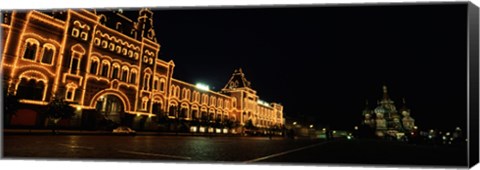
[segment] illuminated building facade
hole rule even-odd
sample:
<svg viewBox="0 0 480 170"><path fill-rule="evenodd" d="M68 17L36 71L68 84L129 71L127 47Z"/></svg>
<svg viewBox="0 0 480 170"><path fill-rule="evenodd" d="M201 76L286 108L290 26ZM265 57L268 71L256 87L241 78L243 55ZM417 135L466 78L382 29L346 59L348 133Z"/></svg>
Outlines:
<svg viewBox="0 0 480 170"><path fill-rule="evenodd" d="M377 103L378 106L373 110L369 109L367 101L366 106L362 113L364 117L363 124L369 126L375 130L377 136L384 136L388 134L392 136L399 137L403 136L404 134L415 130L415 121L410 115L410 109L406 108L405 99L403 99L403 105L401 109L397 110L393 102L389 97L387 89L387 86L383 86L383 98L379 101Z"/></svg>
<svg viewBox="0 0 480 170"><path fill-rule="evenodd" d="M73 103L77 110L77 119L84 123L90 120L86 114L93 113L112 121L139 129L155 129L155 122L151 119L162 115L173 119L192 120L204 118L221 121L232 120L242 125L250 119L256 126L267 128L271 126L284 124L282 104L268 103L261 101L240 69L234 72L230 81L220 93L172 78L175 65L173 61L165 61L159 58L160 45L157 41L153 24L153 12L145 8L139 11L136 21L125 16L121 10L107 11L85 10L40 11L10 12L2 13L2 65L3 85L20 98L21 103L39 106L44 106L55 97L62 98Z"/></svg>

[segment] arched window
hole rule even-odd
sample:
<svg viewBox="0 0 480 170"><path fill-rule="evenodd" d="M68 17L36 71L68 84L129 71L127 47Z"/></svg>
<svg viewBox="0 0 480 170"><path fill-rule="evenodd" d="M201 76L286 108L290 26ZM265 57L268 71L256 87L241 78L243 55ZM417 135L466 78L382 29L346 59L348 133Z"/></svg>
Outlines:
<svg viewBox="0 0 480 170"><path fill-rule="evenodd" d="M180 87L177 86L175 89L177 97L180 98Z"/></svg>
<svg viewBox="0 0 480 170"><path fill-rule="evenodd" d="M135 84L136 82L137 71L134 69L131 71L130 79L130 83Z"/></svg>
<svg viewBox="0 0 480 170"><path fill-rule="evenodd" d="M65 101L72 101L74 100L75 92L75 91L77 87L75 84L69 84L65 87L67 87L65 99L67 100Z"/></svg>
<svg viewBox="0 0 480 170"><path fill-rule="evenodd" d="M97 46L99 46L101 44L101 40L99 38L95 38L94 40L94 44Z"/></svg>
<svg viewBox="0 0 480 170"><path fill-rule="evenodd" d="M107 77L108 76L109 68L109 63L106 61L105 60L102 64L102 70L101 74L103 77Z"/></svg>
<svg viewBox="0 0 480 170"><path fill-rule="evenodd" d="M158 79L159 78L155 77L153 83L153 89L151 90L158 90Z"/></svg>
<svg viewBox="0 0 480 170"><path fill-rule="evenodd" d="M160 81L160 88L159 86L160 90L160 91L164 91L164 89L165 79L161 78Z"/></svg>
<svg viewBox="0 0 480 170"><path fill-rule="evenodd" d="M114 51L115 49L115 44L112 42L110 42L109 47L110 51Z"/></svg>
<svg viewBox="0 0 480 170"><path fill-rule="evenodd" d="M45 44L43 48L43 53L41 62L46 64L50 64L52 63L52 59L54 55L55 51L55 47L53 45L49 44Z"/></svg>
<svg viewBox="0 0 480 170"><path fill-rule="evenodd" d="M35 60L39 42L33 39L27 39L25 47L25 51L23 57L24 59Z"/></svg>
<svg viewBox="0 0 480 170"><path fill-rule="evenodd" d="M124 66L122 68L122 73L121 80L125 82L127 82L128 72L128 67Z"/></svg>
<svg viewBox="0 0 480 170"><path fill-rule="evenodd" d="M210 97L210 104L211 106L215 106L215 99L216 101L215 97L211 96L213 97Z"/></svg>
<svg viewBox="0 0 480 170"><path fill-rule="evenodd" d="M143 90L149 90L150 76L150 74L146 73L145 74L143 82Z"/></svg>
<svg viewBox="0 0 480 170"><path fill-rule="evenodd" d="M107 48L108 44L107 40L103 40L102 42L102 46L103 48Z"/></svg>
<svg viewBox="0 0 480 170"><path fill-rule="evenodd" d="M17 96L22 99L26 99L42 101L43 99L45 87L45 83L42 81L37 81L34 79L21 78L20 82L18 85L17 92Z"/></svg>
<svg viewBox="0 0 480 170"><path fill-rule="evenodd" d="M121 53L121 46L117 46L116 48L116 52L119 53Z"/></svg>
<svg viewBox="0 0 480 170"><path fill-rule="evenodd" d="M90 68L90 73L95 75L97 74L98 64L99 63L98 59L92 58Z"/></svg>
<svg viewBox="0 0 480 170"><path fill-rule="evenodd" d="M81 46L83 45L76 44L71 47L70 66L70 73L73 74L79 74L80 64L80 60L85 53L85 49Z"/></svg>
<svg viewBox="0 0 480 170"><path fill-rule="evenodd" d="M142 100L142 110L147 110L148 104L148 98L147 97L143 97Z"/></svg>
<svg viewBox="0 0 480 170"><path fill-rule="evenodd" d="M119 68L120 70L119 65L115 64L113 64L113 68L111 78L113 79L117 79L118 78L119 70Z"/></svg>
<svg viewBox="0 0 480 170"><path fill-rule="evenodd" d="M208 104L208 95L204 94L202 96L202 103L204 104Z"/></svg>

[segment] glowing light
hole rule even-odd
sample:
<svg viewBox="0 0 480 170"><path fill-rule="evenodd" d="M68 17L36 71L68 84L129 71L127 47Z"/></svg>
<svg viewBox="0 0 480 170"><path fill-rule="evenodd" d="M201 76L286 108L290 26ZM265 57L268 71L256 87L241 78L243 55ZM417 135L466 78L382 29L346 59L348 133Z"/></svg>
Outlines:
<svg viewBox="0 0 480 170"><path fill-rule="evenodd" d="M262 105L265 106L270 107L270 104L262 100L258 100L257 103Z"/></svg>
<svg viewBox="0 0 480 170"><path fill-rule="evenodd" d="M293 122L293 125L296 125L297 123L298 122Z"/></svg>
<svg viewBox="0 0 480 170"><path fill-rule="evenodd" d="M415 131L417 129L419 128L416 126L414 126Z"/></svg>
<svg viewBox="0 0 480 170"><path fill-rule="evenodd" d="M336 134L334 133L336 133L335 129L332 133Z"/></svg>
<svg viewBox="0 0 480 170"><path fill-rule="evenodd" d="M176 86L175 91L177 99L181 93L185 94L181 100L175 99L179 103L186 103L193 108L196 103L197 113L199 108L221 115L240 119L243 123L243 117L237 114L243 112L244 105L242 101L243 93L240 99L218 92L210 91L209 86L201 83L195 85L180 81L172 78L174 64L172 60L168 62L156 58L161 45L149 39L138 40L99 23L100 16L85 10L78 12L69 9L66 21L70 21L73 16L82 19L71 22L64 22L37 11L29 12L25 18L27 25L33 19L42 21L51 26L63 28L63 38L59 41L38 35L32 30L28 30L26 25L18 36L24 39L13 43L12 36L8 36L5 45L6 50L9 46L17 44L16 56L14 63L6 63L2 57L2 66L11 67L11 77L33 79L41 81L45 84L42 101L21 100L22 103L28 103L40 105L48 104L47 94L56 94L57 90L71 94L68 100L78 99L78 105L73 106L76 110L89 109L94 109L97 100L105 100L106 95L115 95L120 99L125 108L125 112L133 115L153 117L152 110L148 110L136 112L138 107L142 107L141 103L144 96L148 99L146 103L153 107L152 98L163 101L173 100L172 96L166 92L172 82L179 82L183 85ZM281 105L258 100L256 105L253 99L250 103L246 104L254 116L258 116L266 123L262 123L262 127L276 123L284 124ZM151 90L150 76L148 78L146 91L140 89L139 84L142 77L140 73L143 68L142 56L145 55L145 63L156 64L150 68L154 70L148 74L162 82L162 89ZM88 42L80 42L70 47L71 57L79 61L74 69L73 60L68 63L63 64L65 55L60 53L68 49L67 43L73 35ZM24 60L20 54L24 52L22 44L34 41L37 46L35 60ZM85 88L89 88L90 80L96 80L102 83L115 84L94 94L90 94ZM52 59L51 63L43 63L42 58L46 49L53 49ZM118 55L114 57L103 55L93 50L103 48L109 51L111 50ZM200 106L200 94L197 90L208 91L206 104ZM117 82L111 78L113 67L122 70L117 77L123 81ZM128 98L124 91L125 88L136 91L135 98ZM133 65L121 58L122 53L129 60L134 57L140 63ZM102 77L101 73L105 62L107 66L107 77ZM247 88L248 95L257 98L256 91ZM158 67L166 67L166 73L156 71ZM234 129L221 129L222 133L235 132ZM94 62L96 66L95 74L89 72ZM17 75L25 70L35 70L23 75ZM87 75L80 75L81 69L87 69ZM15 93L18 86L10 79L10 86L15 86ZM161 104L160 108L163 112L168 104ZM280 113L279 119L274 117L276 111ZM13 29L14 25L1 25ZM271 106L268 108L259 107L260 105ZM63 73L64 68L70 69ZM95 30L95 32L88 32L88 30ZM207 101L214 96L211 102ZM127 77L123 80L124 73ZM216 131L209 128L208 131ZM89 58L83 60L84 56ZM76 93L77 89L82 91ZM51 89L47 84L52 85ZM204 127L204 131L208 130Z"/></svg>
<svg viewBox="0 0 480 170"><path fill-rule="evenodd" d="M138 117L141 115L138 113L135 115Z"/></svg>
<svg viewBox="0 0 480 170"><path fill-rule="evenodd" d="M204 91L209 91L209 86L205 84L199 83L196 84L196 88L197 88Z"/></svg>
<svg viewBox="0 0 480 170"><path fill-rule="evenodd" d="M326 128L321 129L324 131L326 131Z"/></svg>
<svg viewBox="0 0 480 170"><path fill-rule="evenodd" d="M308 126L311 128L313 128L313 125Z"/></svg>
<svg viewBox="0 0 480 170"><path fill-rule="evenodd" d="M347 136L347 139L350 140L353 138L351 136Z"/></svg>
<svg viewBox="0 0 480 170"><path fill-rule="evenodd" d="M354 129L357 130L358 130L358 126L355 126Z"/></svg>

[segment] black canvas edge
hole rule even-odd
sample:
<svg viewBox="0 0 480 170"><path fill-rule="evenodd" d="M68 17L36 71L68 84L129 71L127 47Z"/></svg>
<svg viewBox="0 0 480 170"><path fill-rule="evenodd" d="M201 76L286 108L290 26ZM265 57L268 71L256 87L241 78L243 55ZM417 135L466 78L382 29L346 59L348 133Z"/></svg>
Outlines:
<svg viewBox="0 0 480 170"><path fill-rule="evenodd" d="M468 25L467 29L468 39L467 55L468 71L468 100L467 105L468 109L468 127L467 132L468 138L468 157L467 155L468 167L470 168L479 163L479 158L479 10L477 6L471 2L470 2L468 6Z"/></svg>

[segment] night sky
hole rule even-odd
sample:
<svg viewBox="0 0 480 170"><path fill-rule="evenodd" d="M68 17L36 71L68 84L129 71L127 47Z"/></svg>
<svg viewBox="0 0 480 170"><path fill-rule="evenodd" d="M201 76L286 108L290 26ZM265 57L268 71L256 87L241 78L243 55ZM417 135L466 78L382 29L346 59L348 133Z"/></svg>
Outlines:
<svg viewBox="0 0 480 170"><path fill-rule="evenodd" d="M364 5L358 6L337 5L333 6L262 7L222 8L197 8L181 9L163 8L153 9L157 39L162 46L158 57L166 61L173 60L175 64L174 78L192 83L201 82L207 83L217 91L224 87L235 69L242 68L253 88L262 99L269 102L278 102L284 105L286 117L306 117L315 120L317 124L329 126L340 129L351 129L362 121L361 113L365 106L365 100L369 101L371 110L377 106L376 101L382 98L382 85L387 84L390 96L396 103L398 109L404 96L408 106L412 111L411 115L421 129L437 128L443 130L451 130L457 126L466 129L466 72L467 20L466 5L443 4L413 5L368 6Z"/></svg>

